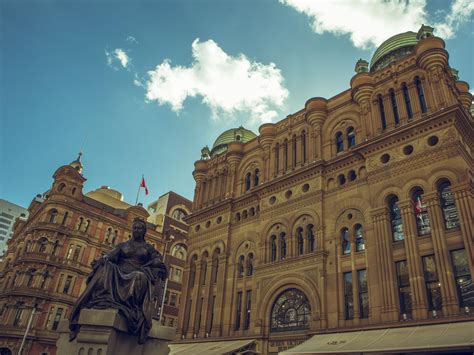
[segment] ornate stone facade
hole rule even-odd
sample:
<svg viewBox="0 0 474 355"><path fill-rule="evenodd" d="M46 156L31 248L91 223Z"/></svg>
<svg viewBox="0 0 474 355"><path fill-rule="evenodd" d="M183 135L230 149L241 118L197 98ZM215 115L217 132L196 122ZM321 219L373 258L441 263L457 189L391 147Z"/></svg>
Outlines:
<svg viewBox="0 0 474 355"><path fill-rule="evenodd" d="M55 172L53 185L49 191L34 198L28 209L30 217L26 220L18 219L3 263L0 267L0 353L18 353L29 319L32 321L22 354L56 354L56 342L59 336L57 329L60 321L67 319L70 311L75 301L85 288L86 279L91 270L91 262L110 250L114 246L130 237L132 221L136 216L145 220L151 216L142 206L132 206L122 201L120 193L105 187L83 195L83 185L86 180L82 174L82 165L79 159L68 165L62 166ZM162 226L149 222L146 240L161 252L165 249ZM168 258L168 266L174 267L173 258ZM171 316L176 317L177 311L171 309ZM173 284L174 288L180 291L180 284ZM185 238L181 236L180 242L185 246ZM160 302L156 300L157 316ZM187 200L177 195L181 202ZM169 315L165 307L165 318Z"/></svg>
<svg viewBox="0 0 474 355"><path fill-rule="evenodd" d="M180 313L178 333L180 343L248 339L255 339L261 354L273 354L298 344L314 334L358 329L473 320L474 302L472 279L474 274L473 251L473 119L469 111L472 100L467 84L453 77L443 40L426 33L419 34L414 48L378 70L358 70L349 89L329 99L316 97L307 101L303 109L274 124L265 124L260 127L258 136L245 143L238 141L228 142L226 153L196 161L194 173L196 184L192 215L186 219L190 227L184 288L185 302Z"/></svg>

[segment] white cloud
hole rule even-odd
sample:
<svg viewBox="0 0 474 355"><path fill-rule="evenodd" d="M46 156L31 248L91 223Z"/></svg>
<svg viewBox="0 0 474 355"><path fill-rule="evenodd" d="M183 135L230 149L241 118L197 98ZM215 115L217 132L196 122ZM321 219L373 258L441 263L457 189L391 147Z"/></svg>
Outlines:
<svg viewBox="0 0 474 355"><path fill-rule="evenodd" d="M417 31L422 24L429 24L435 22L426 11L426 0L278 0L283 4L287 5L304 14L310 18L313 31L318 34L328 32L338 35L349 35L355 47L364 49L376 47L388 38L396 34L408 31ZM435 34L444 38L452 38L459 26L469 20L474 10L474 2L470 0L454 0L444 21L434 24ZM439 10L432 15L439 16L441 12Z"/></svg>
<svg viewBox="0 0 474 355"><path fill-rule="evenodd" d="M138 42L135 37L131 36L128 36L125 40L126 42L138 44Z"/></svg>
<svg viewBox="0 0 474 355"><path fill-rule="evenodd" d="M367 48L381 44L384 40L395 34L412 30L418 30L419 24L426 17L425 10L425 0L398 1L362 0L344 1L322 0L280 0L280 2L292 7L298 11L305 14L311 19L314 32L321 34L328 32L338 35L349 35L354 45L360 48Z"/></svg>
<svg viewBox="0 0 474 355"><path fill-rule="evenodd" d="M451 3L449 14L448 13L444 22L435 24L436 31L436 35L448 39L454 37L455 33L459 28L462 25L472 20L472 16L474 13L474 2L471 0L456 0Z"/></svg>
<svg viewBox="0 0 474 355"><path fill-rule="evenodd" d="M118 48L111 52L105 51L106 59L109 66L116 70L118 70L118 68L114 66L116 62L120 63L121 66L126 69L130 66L131 59L123 49L119 48Z"/></svg>
<svg viewBox="0 0 474 355"><path fill-rule="evenodd" d="M197 38L192 45L193 64L189 67L177 66L172 66L170 60L165 60L153 70L148 72L149 78L146 84L146 96L149 101L156 101L161 105L168 104L177 114L183 107L184 101L189 97L202 97L202 102L210 107L213 118L217 119L221 114L231 115L237 112L250 113L250 123L268 122L277 117L277 109L282 107L285 100L288 96L288 91L283 84L284 79L280 71L273 62L267 65L256 62L251 62L245 55L231 56L226 53L212 40L201 42Z"/></svg>

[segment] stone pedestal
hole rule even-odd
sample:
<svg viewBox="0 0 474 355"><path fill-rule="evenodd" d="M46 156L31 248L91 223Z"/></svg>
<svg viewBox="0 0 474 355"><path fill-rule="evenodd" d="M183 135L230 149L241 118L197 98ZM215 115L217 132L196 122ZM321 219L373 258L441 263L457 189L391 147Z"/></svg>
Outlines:
<svg viewBox="0 0 474 355"><path fill-rule="evenodd" d="M69 321L62 321L58 329L60 337L57 343L57 354L80 355L168 355L169 353L168 343L175 337L175 328L161 326L158 321L154 320L146 342L142 345L138 344L138 336L132 336L127 334L127 326L124 319L119 315L117 310L111 309L102 310L88 309L83 309L78 320L81 327L76 339L69 343Z"/></svg>

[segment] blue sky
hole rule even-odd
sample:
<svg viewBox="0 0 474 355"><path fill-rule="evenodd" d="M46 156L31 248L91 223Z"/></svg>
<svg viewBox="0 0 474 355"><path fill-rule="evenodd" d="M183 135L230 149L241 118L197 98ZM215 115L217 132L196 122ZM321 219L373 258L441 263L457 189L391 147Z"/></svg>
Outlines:
<svg viewBox="0 0 474 355"><path fill-rule="evenodd" d="M212 144L221 131L242 125L256 132L263 122L280 120L304 107L305 100L315 96L331 97L348 88L358 58L370 59L377 45L392 35L410 30L417 31L422 23L435 26L437 35L445 39L451 66L459 70L461 79L473 85L474 2L467 0L443 1L380 1L374 0L346 1L261 0L217 1L212 0L82 1L24 1L2 0L0 4L0 154L1 161L0 197L26 207L35 195L50 189L53 171L75 159L79 150L83 149L84 175L87 179L85 192L107 185L122 192L127 202L134 202L141 175L145 176L151 194L140 199L145 205L170 189L192 199L194 187L192 170L203 146Z"/></svg>

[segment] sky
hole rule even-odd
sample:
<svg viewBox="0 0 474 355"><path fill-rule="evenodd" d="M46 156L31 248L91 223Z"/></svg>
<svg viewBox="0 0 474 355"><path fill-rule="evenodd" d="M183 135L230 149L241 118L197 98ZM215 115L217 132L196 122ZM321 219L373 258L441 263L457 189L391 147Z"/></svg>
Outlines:
<svg viewBox="0 0 474 355"><path fill-rule="evenodd" d="M134 203L142 173L150 192L148 197L141 193L140 202L146 205L171 190L192 200L194 191L193 168L203 146L211 147L218 135L227 129L242 125L256 133L263 122L276 122L301 109L309 98L317 96L329 98L349 88L356 61L361 58L369 61L378 45L391 36L406 31L417 32L422 23L435 27L435 35L445 39L451 66L459 70L460 79L474 86L474 2L470 0L311 0L158 0L94 1L38 0L34 1L0 0L0 198L27 207L36 194L43 193L51 187L55 170L75 159L79 151L83 152L85 193L105 185L122 192L126 202Z"/></svg>

